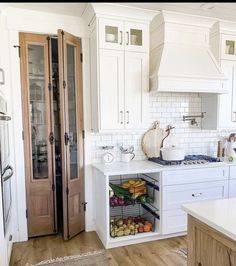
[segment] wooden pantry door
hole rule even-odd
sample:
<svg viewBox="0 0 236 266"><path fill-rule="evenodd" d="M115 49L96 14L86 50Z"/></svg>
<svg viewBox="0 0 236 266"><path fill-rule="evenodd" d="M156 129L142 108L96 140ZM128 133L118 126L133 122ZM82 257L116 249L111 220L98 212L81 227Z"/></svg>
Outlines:
<svg viewBox="0 0 236 266"><path fill-rule="evenodd" d="M63 223L64 239L69 239L85 229L85 219L84 184L84 168L83 151L84 147L83 142L83 107L82 84L81 44L81 39L70 34L62 30L58 30L59 68L60 103L61 131L62 140L61 145L62 174L63 194Z"/></svg>
<svg viewBox="0 0 236 266"><path fill-rule="evenodd" d="M29 237L52 234L57 232L55 183L55 176L52 162L53 158L54 148L50 139L52 125L51 106L51 91L49 90L50 78L49 72L50 68L50 51L49 53L50 40L47 35L42 35L27 33L20 33L20 45L21 55L20 60L21 74L23 125L25 168L26 180L27 205L28 233Z"/></svg>

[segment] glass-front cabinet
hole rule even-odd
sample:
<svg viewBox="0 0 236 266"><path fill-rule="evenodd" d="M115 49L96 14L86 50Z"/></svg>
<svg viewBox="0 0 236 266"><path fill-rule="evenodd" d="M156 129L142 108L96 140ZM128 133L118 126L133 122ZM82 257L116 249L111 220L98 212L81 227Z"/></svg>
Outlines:
<svg viewBox="0 0 236 266"><path fill-rule="evenodd" d="M236 60L236 35L224 35L223 33L222 37L221 54L221 58L223 59Z"/></svg>
<svg viewBox="0 0 236 266"><path fill-rule="evenodd" d="M141 52L147 52L149 43L148 29L148 25L146 24L132 22L100 18L99 21L99 42L100 48L122 50Z"/></svg>

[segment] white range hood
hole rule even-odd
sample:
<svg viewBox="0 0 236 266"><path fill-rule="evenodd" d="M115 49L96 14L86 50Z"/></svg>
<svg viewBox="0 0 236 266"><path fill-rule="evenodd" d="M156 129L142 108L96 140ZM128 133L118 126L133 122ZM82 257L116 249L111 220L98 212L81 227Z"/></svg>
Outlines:
<svg viewBox="0 0 236 266"><path fill-rule="evenodd" d="M209 28L214 23L212 20L201 17L171 12L163 11L152 21L151 36L150 73L151 71L150 82L150 89L153 90L175 92L190 92L213 93L227 93L227 90L224 85L226 78L220 68L209 47Z"/></svg>

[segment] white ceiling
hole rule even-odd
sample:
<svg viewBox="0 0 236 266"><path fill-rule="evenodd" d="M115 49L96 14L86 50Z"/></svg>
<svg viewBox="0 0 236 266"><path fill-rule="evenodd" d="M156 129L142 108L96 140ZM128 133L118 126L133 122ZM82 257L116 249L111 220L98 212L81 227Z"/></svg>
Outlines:
<svg viewBox="0 0 236 266"><path fill-rule="evenodd" d="M236 21L236 3L208 3L204 2L192 3L153 3L143 2L135 3L117 2L114 4L120 4L124 5L131 6L153 10L165 10L174 11L192 14L205 16L218 18L223 19ZM37 10L46 12L77 16L81 16L85 8L88 3L83 3L10 3L0 4L5 6L3 7L9 6L27 9L33 10Z"/></svg>

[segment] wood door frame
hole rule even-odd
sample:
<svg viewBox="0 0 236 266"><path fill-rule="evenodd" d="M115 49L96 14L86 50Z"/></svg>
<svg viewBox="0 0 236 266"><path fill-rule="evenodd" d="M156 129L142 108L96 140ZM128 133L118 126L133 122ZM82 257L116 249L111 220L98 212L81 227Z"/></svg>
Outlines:
<svg viewBox="0 0 236 266"><path fill-rule="evenodd" d="M50 101L49 96L46 92L48 83L50 82L49 76L49 72L47 70L50 61L49 54L47 54L49 50L47 39L48 35L43 34L39 34L20 32L19 35L19 41L21 49L20 67L21 85L21 90L22 98L21 96L22 106L22 116L24 147L25 175L26 174L25 180L26 192L26 200L27 210L29 210L30 194L30 182L39 182L39 180L33 180L32 154L31 133L31 123L29 113L29 80L28 61L28 57L27 48L28 44L37 45L37 44L44 47L44 72L45 78L44 85L46 116L47 125L50 121L49 109ZM48 182L52 186L53 175L53 170L50 164L48 163L48 178L40 180L42 183ZM50 214L54 219L54 228L52 233L56 233L54 232L57 231L57 223L55 219L56 211L56 207L54 203L54 207L52 204L50 209L54 212ZM52 149L48 138L47 143L48 161L52 158ZM29 226L29 214L27 211L27 218L28 237L37 236L30 233ZM45 37L45 41L44 45L37 39ZM48 125L47 130L47 136L49 136L50 131ZM54 192L52 197L53 199L56 193ZM29 41L26 40L29 39Z"/></svg>
<svg viewBox="0 0 236 266"><path fill-rule="evenodd" d="M62 77L59 81L60 93L64 95L63 100L60 101L60 114L63 121L65 121L61 127L61 136L65 137L65 133L68 131L69 133L69 123L68 112L65 110L68 110L68 90L64 90L66 89L68 83L67 78L67 68L66 64L67 60L67 56L65 52L65 45L69 44L77 48L75 58L75 68L76 66L75 72L78 73L75 77L75 81L76 85L75 90L76 96L76 113L78 114L76 117L77 143L78 150L77 151L77 160L79 157L79 177L74 180L70 180L71 183L81 182L82 190L82 197L84 202L84 139L83 134L84 130L83 111L83 90L82 81L81 44L81 38L72 35L62 30L58 30L58 42L59 58L62 58L61 66L59 66L59 76ZM63 194L63 210L66 215L63 215L64 239L68 239L74 236L70 234L69 221L68 219L69 215L69 189L70 167L68 167L70 162L70 154L69 150L70 146L63 143L62 142L61 147L62 158L66 158L65 162L62 165ZM84 211L83 213L83 220L82 227L85 228L85 222Z"/></svg>

